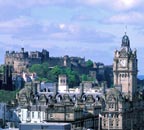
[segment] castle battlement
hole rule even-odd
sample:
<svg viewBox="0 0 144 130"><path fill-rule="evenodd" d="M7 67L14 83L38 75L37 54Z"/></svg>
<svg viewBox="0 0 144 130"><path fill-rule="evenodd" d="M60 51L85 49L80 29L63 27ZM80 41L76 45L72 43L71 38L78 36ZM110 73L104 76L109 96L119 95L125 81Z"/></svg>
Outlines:
<svg viewBox="0 0 144 130"><path fill-rule="evenodd" d="M57 65L62 66L69 67L72 65L70 64L79 65L83 65L85 62L85 58L77 57L70 57L66 55L67 56L61 57L49 57L49 53L48 51L44 49L40 52L41 51L32 51L30 52L24 51L24 47L23 49L22 47L20 52L11 51L13 52L6 51L5 56L5 64L10 65L12 65L14 69L15 72L19 72L26 71L28 67L34 64L40 64L46 62L49 64L49 67L52 67Z"/></svg>

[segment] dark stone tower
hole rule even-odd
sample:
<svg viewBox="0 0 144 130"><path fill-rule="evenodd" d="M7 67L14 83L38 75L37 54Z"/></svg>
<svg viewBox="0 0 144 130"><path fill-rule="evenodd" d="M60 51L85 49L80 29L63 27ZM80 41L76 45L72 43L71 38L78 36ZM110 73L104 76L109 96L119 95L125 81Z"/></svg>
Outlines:
<svg viewBox="0 0 144 130"><path fill-rule="evenodd" d="M9 91L13 90L12 77L12 66L8 65L6 65L5 64L4 69L3 82L2 89L7 90L11 90Z"/></svg>
<svg viewBox="0 0 144 130"><path fill-rule="evenodd" d="M44 62L48 60L49 58L49 52L47 50L43 49L42 52L42 61Z"/></svg>

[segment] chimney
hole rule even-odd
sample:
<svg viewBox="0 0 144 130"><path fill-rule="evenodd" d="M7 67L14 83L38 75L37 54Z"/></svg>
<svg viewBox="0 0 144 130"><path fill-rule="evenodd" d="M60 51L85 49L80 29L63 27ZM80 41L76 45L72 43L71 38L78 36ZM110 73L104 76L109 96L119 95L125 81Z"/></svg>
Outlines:
<svg viewBox="0 0 144 130"><path fill-rule="evenodd" d="M83 95L84 93L84 84L82 83L80 83L80 95Z"/></svg>
<svg viewBox="0 0 144 130"><path fill-rule="evenodd" d="M40 82L35 82L33 86L33 93L36 94L40 92Z"/></svg>
<svg viewBox="0 0 144 130"><path fill-rule="evenodd" d="M67 76L65 75L59 75L58 82L58 91L63 91L64 92L68 91L69 87L68 89L67 80Z"/></svg>
<svg viewBox="0 0 144 130"><path fill-rule="evenodd" d="M59 84L55 83L54 88L54 96L56 96L58 92L58 85Z"/></svg>

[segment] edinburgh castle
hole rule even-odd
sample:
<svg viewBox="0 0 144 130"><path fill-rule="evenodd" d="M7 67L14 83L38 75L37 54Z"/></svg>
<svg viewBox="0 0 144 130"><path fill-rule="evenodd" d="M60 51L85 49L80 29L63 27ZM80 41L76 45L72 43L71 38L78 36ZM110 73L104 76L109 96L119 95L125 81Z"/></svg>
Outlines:
<svg viewBox="0 0 144 130"><path fill-rule="evenodd" d="M32 66L34 64L40 64L46 62L49 64L49 67L52 67L56 65L68 67L71 67L72 64L77 65L75 66L81 65L79 66L83 66L85 62L85 59L84 58L74 57L65 56L63 57L51 57L50 58L49 53L48 51L43 49L42 52L37 51L33 52L30 52L30 53L26 51L25 53L24 48L23 49L22 47L20 52L11 51L13 52L6 51L5 58L5 63L6 65L10 65L13 66L14 72L18 72L18 73L23 71L27 71L28 67Z"/></svg>

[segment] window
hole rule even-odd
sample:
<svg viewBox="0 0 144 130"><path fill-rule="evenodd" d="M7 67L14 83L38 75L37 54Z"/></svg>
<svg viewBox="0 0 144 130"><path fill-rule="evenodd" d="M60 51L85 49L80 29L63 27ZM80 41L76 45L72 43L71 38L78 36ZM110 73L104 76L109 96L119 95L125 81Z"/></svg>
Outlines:
<svg viewBox="0 0 144 130"><path fill-rule="evenodd" d="M118 127L119 126L119 122L117 120L116 122L116 126Z"/></svg>
<svg viewBox="0 0 144 130"><path fill-rule="evenodd" d="M125 76L125 74L122 74L122 78L126 77Z"/></svg>
<svg viewBox="0 0 144 130"><path fill-rule="evenodd" d="M34 112L32 112L32 118L34 118Z"/></svg>
<svg viewBox="0 0 144 130"><path fill-rule="evenodd" d="M104 119L104 123L103 125L105 128L106 124L106 121Z"/></svg>
<svg viewBox="0 0 144 130"><path fill-rule="evenodd" d="M114 104L112 103L110 103L109 106L109 108L114 108Z"/></svg>
<svg viewBox="0 0 144 130"><path fill-rule="evenodd" d="M69 118L70 116L70 114L66 114L66 117Z"/></svg>
<svg viewBox="0 0 144 130"><path fill-rule="evenodd" d="M63 83L63 80L61 78L60 83Z"/></svg>
<svg viewBox="0 0 144 130"><path fill-rule="evenodd" d="M28 111L27 114L27 118L30 118L30 111Z"/></svg>
<svg viewBox="0 0 144 130"><path fill-rule="evenodd" d="M53 114L51 112L50 114L50 118L53 118Z"/></svg>
<svg viewBox="0 0 144 130"><path fill-rule="evenodd" d="M38 118L40 118L40 112L38 112Z"/></svg>
<svg viewBox="0 0 144 130"><path fill-rule="evenodd" d="M110 126L113 127L113 121L110 121Z"/></svg>
<svg viewBox="0 0 144 130"><path fill-rule="evenodd" d="M105 128L106 124L104 121L104 126Z"/></svg>
<svg viewBox="0 0 144 130"><path fill-rule="evenodd" d="M117 118L120 116L117 114L116 117Z"/></svg>

